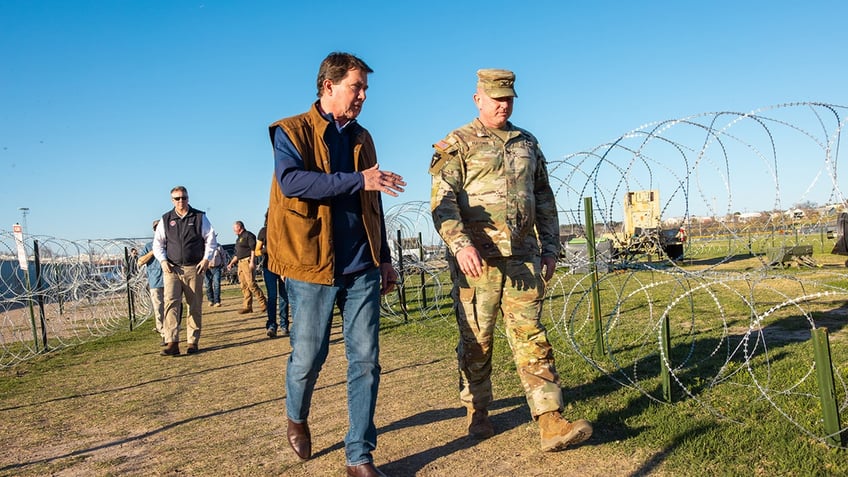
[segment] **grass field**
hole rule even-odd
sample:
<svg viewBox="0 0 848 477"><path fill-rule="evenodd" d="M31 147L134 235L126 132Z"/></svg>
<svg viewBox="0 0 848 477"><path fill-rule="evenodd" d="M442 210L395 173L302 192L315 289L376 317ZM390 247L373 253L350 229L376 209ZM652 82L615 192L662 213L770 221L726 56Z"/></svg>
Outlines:
<svg viewBox="0 0 848 477"><path fill-rule="evenodd" d="M840 377L848 373L842 271L824 268L796 280L791 273L727 277L723 275L681 276L654 271L606 275L601 282L605 351L598 354L586 284L580 276L558 275L552 283L544 319L556 351L568 418L587 417L596 426L594 436L583 446L550 455L538 450L538 429L531 421L504 336L497 336L494 362L495 403L492 410L497 436L479 443L465 438L457 395L454 348L457 334L445 298L425 308L426 317L412 305L407 320L385 320L380 344L383 373L377 416L380 439L375 459L385 472L397 476L490 475L494 476L647 475L847 475L848 465L843 449L825 445L809 334L814 325L830 328L837 379L837 401L844 413L845 387ZM158 357L158 339L148 325L55 352L1 371L0 393L0 475L199 475L342 475L343 437L346 430L343 353L339 326L334 327L331 355L320 378L310 419L316 447L315 459L299 463L285 443L283 379L289 340L264 338L262 314L236 315L240 300L236 286L224 288L224 308L205 311L200 354L174 358ZM674 385L672 403L662 400L661 363L670 363ZM659 346L659 325L668 315L672 334L669 348Z"/></svg>

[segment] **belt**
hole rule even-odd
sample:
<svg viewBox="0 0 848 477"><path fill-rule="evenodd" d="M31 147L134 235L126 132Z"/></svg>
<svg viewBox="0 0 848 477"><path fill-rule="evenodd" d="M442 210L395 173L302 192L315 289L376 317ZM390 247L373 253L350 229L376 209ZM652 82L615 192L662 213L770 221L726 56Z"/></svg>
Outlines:
<svg viewBox="0 0 848 477"><path fill-rule="evenodd" d="M177 266L184 267L196 266L199 262L189 263L181 263L171 262L172 264Z"/></svg>

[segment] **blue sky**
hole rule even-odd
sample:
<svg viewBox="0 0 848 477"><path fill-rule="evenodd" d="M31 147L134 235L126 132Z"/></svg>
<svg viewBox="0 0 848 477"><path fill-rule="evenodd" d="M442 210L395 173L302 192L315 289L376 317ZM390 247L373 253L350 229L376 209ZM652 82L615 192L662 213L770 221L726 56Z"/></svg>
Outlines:
<svg viewBox="0 0 848 477"><path fill-rule="evenodd" d="M382 168L401 173L410 185L399 198L384 197L386 205L429 200L431 145L477 115L472 102L477 69L490 66L515 70L518 95L512 121L537 135L548 159L558 159L612 140L642 124L712 111L745 111L796 100L848 104L844 26L848 3L835 1L592 2L552 1L304 2L260 1L36 1L2 0L0 12L0 230L10 230L27 206L29 233L71 239L150 236L150 222L171 207L168 192L176 184L187 186L193 207L206 210L222 242L233 242L232 222L241 218L254 233L260 228L273 172L267 124L306 110L315 99L315 78L320 60L333 50L349 51L361 57L375 70L360 121L374 136Z"/></svg>

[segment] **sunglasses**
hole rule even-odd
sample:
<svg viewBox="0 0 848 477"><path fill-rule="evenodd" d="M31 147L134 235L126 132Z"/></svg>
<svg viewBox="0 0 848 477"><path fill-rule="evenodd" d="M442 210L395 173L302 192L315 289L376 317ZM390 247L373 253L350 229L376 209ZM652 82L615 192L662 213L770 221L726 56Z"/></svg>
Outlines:
<svg viewBox="0 0 848 477"><path fill-rule="evenodd" d="M179 196L177 197L172 197L172 200L177 201L189 200L187 196Z"/></svg>

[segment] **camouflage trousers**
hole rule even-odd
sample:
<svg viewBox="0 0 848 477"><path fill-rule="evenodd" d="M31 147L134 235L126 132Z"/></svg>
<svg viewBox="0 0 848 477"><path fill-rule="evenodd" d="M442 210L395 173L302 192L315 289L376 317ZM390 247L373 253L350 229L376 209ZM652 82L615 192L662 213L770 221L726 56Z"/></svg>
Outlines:
<svg viewBox="0 0 848 477"><path fill-rule="evenodd" d="M548 341L545 328L540 321L545 285L541 277L540 259L528 261L512 258L485 259L481 276L474 278L464 275L453 259L449 260L453 283L452 296L460 335L457 352L460 380L460 399L466 407L485 410L493 400L491 383L493 334L498 315L503 314L505 331L532 416L536 417L550 411L563 411L562 394L551 345Z"/></svg>

